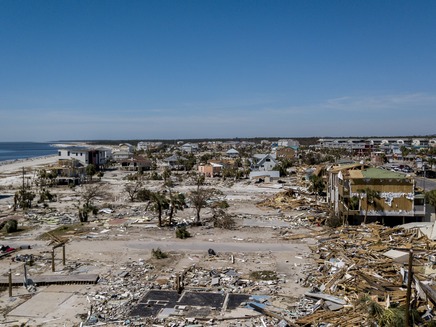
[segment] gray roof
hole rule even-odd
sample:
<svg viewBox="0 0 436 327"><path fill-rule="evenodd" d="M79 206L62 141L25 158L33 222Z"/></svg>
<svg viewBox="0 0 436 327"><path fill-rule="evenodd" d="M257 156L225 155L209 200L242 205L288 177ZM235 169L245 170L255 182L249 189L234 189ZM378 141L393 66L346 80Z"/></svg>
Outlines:
<svg viewBox="0 0 436 327"><path fill-rule="evenodd" d="M162 160L165 162L176 162L180 160L186 160L186 158L181 156L176 155L178 154L174 154L170 156Z"/></svg>

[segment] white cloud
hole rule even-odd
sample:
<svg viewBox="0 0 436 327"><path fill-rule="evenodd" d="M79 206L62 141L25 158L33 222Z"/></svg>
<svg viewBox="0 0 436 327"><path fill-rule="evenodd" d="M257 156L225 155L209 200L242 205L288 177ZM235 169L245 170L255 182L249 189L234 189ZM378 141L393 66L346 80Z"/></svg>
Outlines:
<svg viewBox="0 0 436 327"><path fill-rule="evenodd" d="M271 136L306 136L399 135L412 134L421 135L434 133L436 96L423 93L410 93L406 94L365 96L354 97L346 96L329 99L306 105L280 105L259 101L240 101L247 106L241 108L230 102L204 104L207 108L197 105L190 107L185 104L173 109L157 108L122 110L116 111L112 109L107 112L103 110L55 110L29 109L18 112L0 109L2 116L0 123L0 137L3 141L24 140L88 139L143 138L169 138Z"/></svg>
<svg viewBox="0 0 436 327"><path fill-rule="evenodd" d="M362 96L358 97L346 96L327 100L325 103L321 103L320 107L332 109L350 111L363 110L398 109L413 109L414 107L418 107L436 105L436 96L423 93L408 93L404 94L381 95L377 96Z"/></svg>

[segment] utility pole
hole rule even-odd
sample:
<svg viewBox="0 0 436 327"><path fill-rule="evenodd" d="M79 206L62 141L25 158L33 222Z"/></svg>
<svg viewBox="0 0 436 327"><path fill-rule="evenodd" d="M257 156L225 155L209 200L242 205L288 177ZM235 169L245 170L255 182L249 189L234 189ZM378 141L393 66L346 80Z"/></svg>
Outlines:
<svg viewBox="0 0 436 327"><path fill-rule="evenodd" d="M407 290L406 297L406 309L405 313L406 317L405 326L408 327L410 326L410 306L411 294L412 274L413 254L413 249L410 249L409 255L408 270Z"/></svg>
<svg viewBox="0 0 436 327"><path fill-rule="evenodd" d="M9 276L8 280L9 284L9 297L12 297L12 272L10 268L9 270Z"/></svg>
<svg viewBox="0 0 436 327"><path fill-rule="evenodd" d="M424 192L425 194L426 186L426 166L427 165L423 164L423 186Z"/></svg>

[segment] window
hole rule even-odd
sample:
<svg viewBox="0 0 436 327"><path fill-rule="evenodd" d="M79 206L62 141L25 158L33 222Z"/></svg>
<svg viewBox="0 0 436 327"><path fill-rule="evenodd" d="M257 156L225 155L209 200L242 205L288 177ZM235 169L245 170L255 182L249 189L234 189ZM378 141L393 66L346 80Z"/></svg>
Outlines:
<svg viewBox="0 0 436 327"><path fill-rule="evenodd" d="M58 155L61 156L61 151L58 151Z"/></svg>

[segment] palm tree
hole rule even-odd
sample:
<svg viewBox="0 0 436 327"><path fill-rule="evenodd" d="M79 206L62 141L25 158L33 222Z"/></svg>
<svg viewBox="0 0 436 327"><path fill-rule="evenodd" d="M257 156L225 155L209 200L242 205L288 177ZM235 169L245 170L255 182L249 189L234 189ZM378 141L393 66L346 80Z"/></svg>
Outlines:
<svg viewBox="0 0 436 327"><path fill-rule="evenodd" d="M426 203L427 203L434 207L435 213L436 215L436 190L432 190L425 193L425 199Z"/></svg>
<svg viewBox="0 0 436 327"><path fill-rule="evenodd" d="M183 193L179 193L173 194L170 188L169 190L169 225L173 224L172 223L172 218L174 214L177 210L183 210L185 205L186 205L185 197Z"/></svg>
<svg viewBox="0 0 436 327"><path fill-rule="evenodd" d="M147 206L152 203L154 205L153 209L158 212L158 226L162 228L162 213L164 208L168 207L169 203L168 198L162 192L158 191L154 192L150 190L144 188L139 191L138 190L137 198L141 201L149 201L149 204Z"/></svg>
<svg viewBox="0 0 436 327"><path fill-rule="evenodd" d="M358 189L357 192L361 194L362 197L364 194L365 200L365 213L364 222L362 223L366 224L369 204L373 204L376 199L380 199L380 194L379 192L368 187L364 188L366 189Z"/></svg>
<svg viewBox="0 0 436 327"><path fill-rule="evenodd" d="M347 217L346 215L347 220L348 220L350 208L352 208L352 210L355 210L355 207L358 206L359 201L358 197L354 196L352 197L350 197L349 200L347 207ZM344 215L343 225L345 225L345 217Z"/></svg>
<svg viewBox="0 0 436 327"><path fill-rule="evenodd" d="M150 199L154 204L154 208L158 213L158 226L162 228L162 215L163 209L168 206L168 199L162 192L158 191L156 192L151 192L150 195Z"/></svg>
<svg viewBox="0 0 436 327"><path fill-rule="evenodd" d="M430 166L430 170L432 170L434 165L436 164L436 159L432 157L428 157L426 160L429 166Z"/></svg>
<svg viewBox="0 0 436 327"><path fill-rule="evenodd" d="M402 146L401 145L400 152L401 150L403 161L405 157L410 153L410 149L404 146Z"/></svg>

